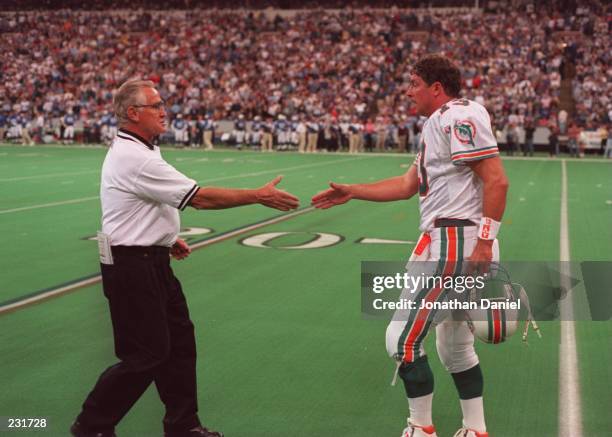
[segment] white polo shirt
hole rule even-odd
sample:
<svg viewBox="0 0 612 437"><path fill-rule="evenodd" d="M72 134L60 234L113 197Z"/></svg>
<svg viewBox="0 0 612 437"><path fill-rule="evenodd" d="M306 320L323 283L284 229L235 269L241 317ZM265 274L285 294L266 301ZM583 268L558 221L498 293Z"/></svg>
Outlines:
<svg viewBox="0 0 612 437"><path fill-rule="evenodd" d="M134 133L120 129L107 154L103 164L101 178L102 232L110 236L110 244L114 246L172 246L176 240L180 227L179 210L183 210L189 203L199 188L196 182L182 174L164 160L160 153L160 149Z"/></svg>

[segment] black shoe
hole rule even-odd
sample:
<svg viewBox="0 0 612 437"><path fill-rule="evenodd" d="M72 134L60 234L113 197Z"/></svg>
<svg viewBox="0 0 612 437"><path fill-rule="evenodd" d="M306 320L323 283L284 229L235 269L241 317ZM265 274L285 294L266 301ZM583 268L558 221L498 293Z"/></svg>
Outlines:
<svg viewBox="0 0 612 437"><path fill-rule="evenodd" d="M197 427L187 431L179 432L172 432L170 433L166 432L163 437L222 437L225 435L221 432L213 431L201 426Z"/></svg>
<svg viewBox="0 0 612 437"><path fill-rule="evenodd" d="M116 437L116 434L112 431L108 432L92 431L85 428L80 424L81 423L77 421L71 426L70 431L73 437Z"/></svg>

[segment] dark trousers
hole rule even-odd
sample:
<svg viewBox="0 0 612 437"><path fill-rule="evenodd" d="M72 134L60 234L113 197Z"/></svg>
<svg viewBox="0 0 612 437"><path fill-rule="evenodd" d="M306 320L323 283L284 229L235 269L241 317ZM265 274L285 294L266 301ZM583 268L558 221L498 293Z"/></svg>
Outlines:
<svg viewBox="0 0 612 437"><path fill-rule="evenodd" d="M194 331L181 285L171 270L168 247L122 247L113 247L114 265L101 265L104 293L109 302L115 345L115 352L120 361L104 371L84 403L82 411L77 419L83 426L94 431L111 431L153 381L166 408L166 414L163 421L165 432L179 432L194 428L200 424L197 414L196 361L196 349Z"/></svg>

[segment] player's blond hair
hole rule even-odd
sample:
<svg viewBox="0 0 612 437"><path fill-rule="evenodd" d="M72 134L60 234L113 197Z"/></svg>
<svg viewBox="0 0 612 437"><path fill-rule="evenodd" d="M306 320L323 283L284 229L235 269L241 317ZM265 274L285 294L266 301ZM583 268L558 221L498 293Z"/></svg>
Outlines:
<svg viewBox="0 0 612 437"><path fill-rule="evenodd" d="M129 80L122 84L117 91L114 97L113 102L114 111L120 125L124 124L130 121L127 114L129 106L145 104L144 97L141 91L144 87L155 88L155 86L153 82L149 80L137 80Z"/></svg>

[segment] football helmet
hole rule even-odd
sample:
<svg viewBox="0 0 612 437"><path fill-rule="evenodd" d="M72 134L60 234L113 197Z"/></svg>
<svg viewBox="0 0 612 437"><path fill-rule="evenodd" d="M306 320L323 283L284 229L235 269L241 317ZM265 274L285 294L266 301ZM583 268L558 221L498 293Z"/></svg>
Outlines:
<svg viewBox="0 0 612 437"><path fill-rule="evenodd" d="M520 310L524 307L526 315L522 340L526 341L530 324L541 339L541 334L532 314L527 294L522 285L511 281L508 273L500 264L494 264L491 269L494 279L490 279L488 283L502 283L501 292L494 296L494 287L488 286L483 289L472 289L469 294L469 302L476 307L466 310L467 323L473 335L485 343L496 344L504 342L517 331L521 319Z"/></svg>

